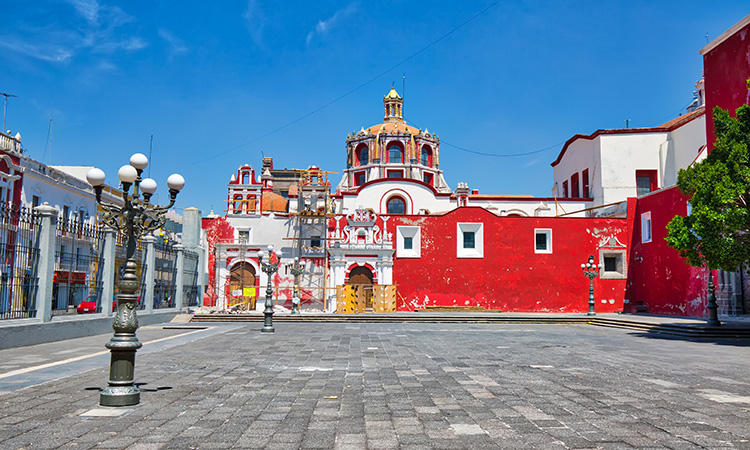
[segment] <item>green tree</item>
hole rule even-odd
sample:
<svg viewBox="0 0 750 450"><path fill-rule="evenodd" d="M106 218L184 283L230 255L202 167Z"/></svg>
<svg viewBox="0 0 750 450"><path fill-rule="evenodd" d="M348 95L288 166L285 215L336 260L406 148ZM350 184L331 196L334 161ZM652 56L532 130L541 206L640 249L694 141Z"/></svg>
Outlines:
<svg viewBox="0 0 750 450"><path fill-rule="evenodd" d="M714 108L715 147L703 161L679 172L677 184L682 193L691 197L692 212L686 217L675 216L668 225L666 241L672 247L678 250L681 256L686 257L689 264L695 266L707 265L711 269L736 270L740 265L750 263L750 106L744 104L736 110L736 119L719 107Z"/></svg>

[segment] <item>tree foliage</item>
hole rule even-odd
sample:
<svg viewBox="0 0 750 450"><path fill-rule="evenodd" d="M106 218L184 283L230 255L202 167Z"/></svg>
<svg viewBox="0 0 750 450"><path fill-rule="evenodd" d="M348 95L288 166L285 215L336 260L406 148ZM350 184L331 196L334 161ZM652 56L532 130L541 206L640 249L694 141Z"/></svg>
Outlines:
<svg viewBox="0 0 750 450"><path fill-rule="evenodd" d="M750 261L750 106L742 105L737 111L734 119L727 111L717 107L714 109L715 147L704 160L679 172L677 184L682 193L691 197L692 212L686 217L675 216L668 225L666 241L694 266L706 265L712 269L736 270L739 265Z"/></svg>

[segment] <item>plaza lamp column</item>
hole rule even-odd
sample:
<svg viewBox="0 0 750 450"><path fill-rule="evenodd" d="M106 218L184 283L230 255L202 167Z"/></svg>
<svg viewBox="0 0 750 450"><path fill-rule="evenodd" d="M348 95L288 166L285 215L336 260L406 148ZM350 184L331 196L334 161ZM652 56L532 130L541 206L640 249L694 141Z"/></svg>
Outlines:
<svg viewBox="0 0 750 450"><path fill-rule="evenodd" d="M147 157L139 152L130 157L130 164L122 166L117 173L122 185L123 206L103 201L101 196L106 174L101 169L93 168L86 175L87 181L93 186L97 201L103 211L100 220L102 224L124 233L127 239L126 261L118 283L117 310L113 320L114 335L106 345L111 353L110 369L108 384L100 393L100 405L116 407L135 405L140 402L140 392L134 382L135 353L142 345L136 336L138 325L136 313L136 305L138 298L139 281L136 271L135 253L138 238L163 226L166 221L165 214L174 204L179 191L185 186L184 178L178 174L172 174L167 180L170 197L169 205L158 206L149 202L157 187L157 183L151 178L142 179L141 175L148 163Z"/></svg>
<svg viewBox="0 0 750 450"><path fill-rule="evenodd" d="M272 244L267 247L268 255L268 263L263 263L263 252L262 250L257 253L258 261L263 272L267 274L268 278L265 301L264 318L264 325L261 331L264 332L274 332L275 330L273 326L273 306L272 297L273 293L272 286L272 280L273 274L277 272L281 259L281 251L274 252L274 248ZM276 260L275 262L271 262L275 254Z"/></svg>
<svg viewBox="0 0 750 450"><path fill-rule="evenodd" d="M589 310L587 315L591 316L595 316L595 303L594 296L593 279L597 277L599 273L602 268L602 264L596 265L594 261L594 256L590 255L587 262L585 264L581 264L581 267L585 276L590 280L589 295Z"/></svg>
<svg viewBox="0 0 750 450"><path fill-rule="evenodd" d="M300 264L299 257L295 257L293 266L289 269L291 274L294 276L294 291L292 303L292 314L300 314L299 306L300 308L300 295L299 291L300 275L304 273L304 268Z"/></svg>

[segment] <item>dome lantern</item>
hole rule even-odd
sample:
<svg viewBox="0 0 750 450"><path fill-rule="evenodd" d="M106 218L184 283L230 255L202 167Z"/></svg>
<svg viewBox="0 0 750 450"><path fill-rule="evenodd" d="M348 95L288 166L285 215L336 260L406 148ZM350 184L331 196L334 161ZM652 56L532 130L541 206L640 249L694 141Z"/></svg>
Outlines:
<svg viewBox="0 0 750 450"><path fill-rule="evenodd" d="M403 99L396 91L393 87L383 99L385 110L384 122L403 122Z"/></svg>

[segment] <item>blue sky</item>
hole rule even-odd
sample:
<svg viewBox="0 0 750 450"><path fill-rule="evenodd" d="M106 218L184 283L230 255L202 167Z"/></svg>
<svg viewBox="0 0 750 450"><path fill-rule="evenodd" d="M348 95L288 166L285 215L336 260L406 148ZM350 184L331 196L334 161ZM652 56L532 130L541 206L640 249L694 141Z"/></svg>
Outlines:
<svg viewBox="0 0 750 450"><path fill-rule="evenodd" d="M153 134L151 175L164 193L168 174L179 171L188 182L176 205L220 212L225 208L226 184L238 167L246 162L259 169L262 155L273 157L277 168L304 168L313 164L341 174L346 162L346 134L383 121L382 99L393 83L402 94L402 75L406 76L404 115L411 124L440 135L441 167L451 188L462 181L486 194L551 196L553 161L568 137L602 128L642 127L655 126L677 116L690 101L702 68L701 47L750 13L746 1L724 1L711 5L704 1L505 1L487 0L274 2L258 0L203 2L186 0L109 2L103 0L13 1L4 3L4 25L0 33L0 55L4 61L0 91L18 96L8 99L6 129L21 133L28 156L49 164L98 166L107 173L107 182L116 185L116 171L135 152L149 153L149 141ZM547 150L520 157L484 156L534 152Z"/></svg>

